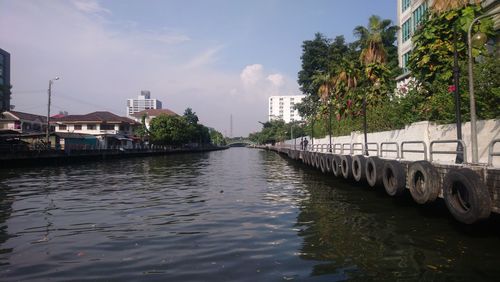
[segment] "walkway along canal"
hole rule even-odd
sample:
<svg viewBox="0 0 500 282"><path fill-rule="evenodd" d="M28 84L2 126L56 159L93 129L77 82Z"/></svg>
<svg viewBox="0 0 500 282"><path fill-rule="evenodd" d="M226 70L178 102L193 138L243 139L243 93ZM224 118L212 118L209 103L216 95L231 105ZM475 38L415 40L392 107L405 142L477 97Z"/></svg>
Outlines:
<svg viewBox="0 0 500 282"><path fill-rule="evenodd" d="M431 141L429 148L424 141L415 141L368 143L366 149L362 143L324 144L318 144L310 146L305 150L300 150L294 145L283 144L267 148L286 155L291 158L300 161L335 177L339 177L372 187L382 186L389 196L401 196L408 188L415 203L426 205L433 202L439 197L444 199L448 209L455 219L463 223L470 224L488 218L491 213L500 213L500 168L492 166L493 157L500 156L494 149L496 144L500 143L500 139L495 139L490 143L488 165L472 164L445 164L433 162L433 156L440 154L457 154L456 150L437 150L435 145L454 143L460 143L465 149L465 142L458 140L449 140ZM420 160L416 161L404 159L405 153L420 154ZM464 149L464 160L468 159Z"/></svg>

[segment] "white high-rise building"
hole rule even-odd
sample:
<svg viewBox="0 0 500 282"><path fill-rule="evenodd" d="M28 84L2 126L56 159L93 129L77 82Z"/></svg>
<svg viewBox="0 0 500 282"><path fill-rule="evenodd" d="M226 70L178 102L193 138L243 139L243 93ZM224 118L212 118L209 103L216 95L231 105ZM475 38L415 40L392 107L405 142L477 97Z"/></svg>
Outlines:
<svg viewBox="0 0 500 282"><path fill-rule="evenodd" d="M292 96L273 96L269 97L269 121L274 120L282 120L287 123L295 121L301 121L302 119L298 112L293 105L300 103L305 96L306 95L294 95Z"/></svg>
<svg viewBox="0 0 500 282"><path fill-rule="evenodd" d="M400 28L398 32L398 53L399 65L404 71L404 75L408 73L407 66L410 54L413 47L411 37L422 21L428 8L433 2L429 0L397 0L398 24Z"/></svg>
<svg viewBox="0 0 500 282"><path fill-rule="evenodd" d="M127 115L130 117L135 113L145 110L152 109L162 109L162 102L156 99L151 99L150 95L150 91L144 90L142 90L140 95L139 95L137 99L127 99Z"/></svg>

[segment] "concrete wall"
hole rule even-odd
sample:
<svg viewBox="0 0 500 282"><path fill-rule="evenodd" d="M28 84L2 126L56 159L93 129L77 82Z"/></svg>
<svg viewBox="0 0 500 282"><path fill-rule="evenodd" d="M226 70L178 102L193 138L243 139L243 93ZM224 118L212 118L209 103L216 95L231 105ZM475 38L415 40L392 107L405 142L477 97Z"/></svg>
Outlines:
<svg viewBox="0 0 500 282"><path fill-rule="evenodd" d="M451 140L456 139L456 124L438 125L434 123L426 121L422 121L408 125L404 129L371 133L368 134L368 143L373 142L379 143L384 142L396 142L399 144L404 141L422 141L426 143L428 150L431 141L442 140ZM484 163L488 163L488 147L492 139L500 139L500 120L483 120L477 122L479 162ZM364 143L364 136L362 132L355 131L348 136L332 136L332 143ZM462 125L462 138L466 144L467 162L471 162L470 127L470 123L468 122ZM442 163L453 163L455 160L455 155L443 155L433 155L433 160ZM456 150L456 144L435 144L433 150L446 151ZM405 153L404 158L410 160L416 160L423 159L423 154L417 153ZM314 138L314 144L329 144L329 139L327 135L325 138ZM493 157L493 165L500 168L500 157ZM422 150L422 145L410 145L404 148ZM500 142L495 147L495 152L500 152ZM388 153L385 156L394 158L396 154ZM294 140L287 140L287 144L294 144ZM300 138L296 138L297 148L300 143ZM311 145L311 138L307 137L309 141Z"/></svg>

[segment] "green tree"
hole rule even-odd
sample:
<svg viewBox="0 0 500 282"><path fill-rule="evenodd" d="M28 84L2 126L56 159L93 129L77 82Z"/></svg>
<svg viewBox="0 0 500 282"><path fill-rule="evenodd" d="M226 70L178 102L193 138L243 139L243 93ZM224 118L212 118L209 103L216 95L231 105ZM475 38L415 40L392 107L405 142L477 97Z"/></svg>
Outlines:
<svg viewBox="0 0 500 282"><path fill-rule="evenodd" d="M316 95L318 92L318 86L313 83L313 76L319 72L328 72L328 68L330 63L329 56L329 48L330 40L320 33L316 33L314 39L304 41L302 45L302 54L301 58L302 64L302 68L298 74L298 82L302 92L311 95Z"/></svg>
<svg viewBox="0 0 500 282"><path fill-rule="evenodd" d="M189 124L194 125L198 124L199 119L195 112L193 112L191 108L188 107L184 112L183 116Z"/></svg>
<svg viewBox="0 0 500 282"><path fill-rule="evenodd" d="M224 137L221 133L216 130L212 128L209 128L209 133L212 145L213 144L219 146L224 146L226 145L226 141Z"/></svg>
<svg viewBox="0 0 500 282"><path fill-rule="evenodd" d="M190 141L190 136L186 130L189 124L187 122L183 117L177 116L164 115L160 115L160 116L153 118L150 123L150 127L151 139L152 143L162 145L181 145L186 143Z"/></svg>
<svg viewBox="0 0 500 282"><path fill-rule="evenodd" d="M139 136L141 139L142 140L144 141L149 134L149 132L146 126L146 121L147 115L145 114L141 116L141 122L140 126L136 127L135 131L135 135Z"/></svg>
<svg viewBox="0 0 500 282"><path fill-rule="evenodd" d="M482 13L481 5L471 5L462 1L453 2L447 1L436 1L429 16L416 31L412 39L414 47L410 57L408 66L414 76L422 85L425 90L421 93L425 96L419 107L420 112L418 112L419 118L441 122L451 122L455 121L453 95L449 93L448 87L453 84L453 72L455 43L459 63L460 73L466 74L467 49L466 38L468 28L473 19ZM479 118L494 118L500 115L497 104L499 89L498 59L494 54L489 54L485 47L473 48L473 55L480 58L479 62L475 64L474 72L477 79L476 87L477 91L476 100ZM459 85L461 100L463 119L468 121L469 106L467 77L462 76ZM473 27L473 32L480 31L489 35L493 35L492 20L485 19Z"/></svg>

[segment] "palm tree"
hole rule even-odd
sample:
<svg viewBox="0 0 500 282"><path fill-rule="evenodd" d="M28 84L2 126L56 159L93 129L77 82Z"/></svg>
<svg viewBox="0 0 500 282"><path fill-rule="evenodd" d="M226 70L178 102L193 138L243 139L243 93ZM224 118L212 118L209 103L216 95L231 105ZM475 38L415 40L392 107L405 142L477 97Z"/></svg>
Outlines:
<svg viewBox="0 0 500 282"><path fill-rule="evenodd" d="M373 87L372 90L375 91L375 85L380 83L381 74L374 71L384 67L387 61L387 53L384 42L385 38L387 41L387 33L392 33L394 34L397 27L391 25L391 20L381 20L381 18L375 15L374 15L369 18L369 23L368 28L361 26L357 26L354 30L354 35L358 37L362 48L360 56L360 61L364 68L365 74L368 80L372 83ZM366 147L367 141L366 101L366 92L363 96L362 106L363 104L363 121L365 145L365 155L369 155Z"/></svg>
<svg viewBox="0 0 500 282"><path fill-rule="evenodd" d="M398 28L397 26L392 26L392 21L388 19L382 20L379 16L373 15L369 19L368 27L358 26L354 29L354 34L359 40L359 46L361 49L360 61L365 65L372 63L385 63L387 60L387 54L386 47L391 46L394 41L395 35Z"/></svg>
<svg viewBox="0 0 500 282"><path fill-rule="evenodd" d="M328 126L330 149L331 151L331 137L332 133L331 128L331 106L332 94L334 90L335 84L335 76L330 72L317 72L313 77L313 84L319 85L318 92L321 102L323 106L323 110L328 106L328 113L329 117Z"/></svg>
<svg viewBox="0 0 500 282"><path fill-rule="evenodd" d="M331 97L334 85L334 76L329 72L317 72L313 77L313 84L318 85L318 94L320 99L323 104L327 104Z"/></svg>

